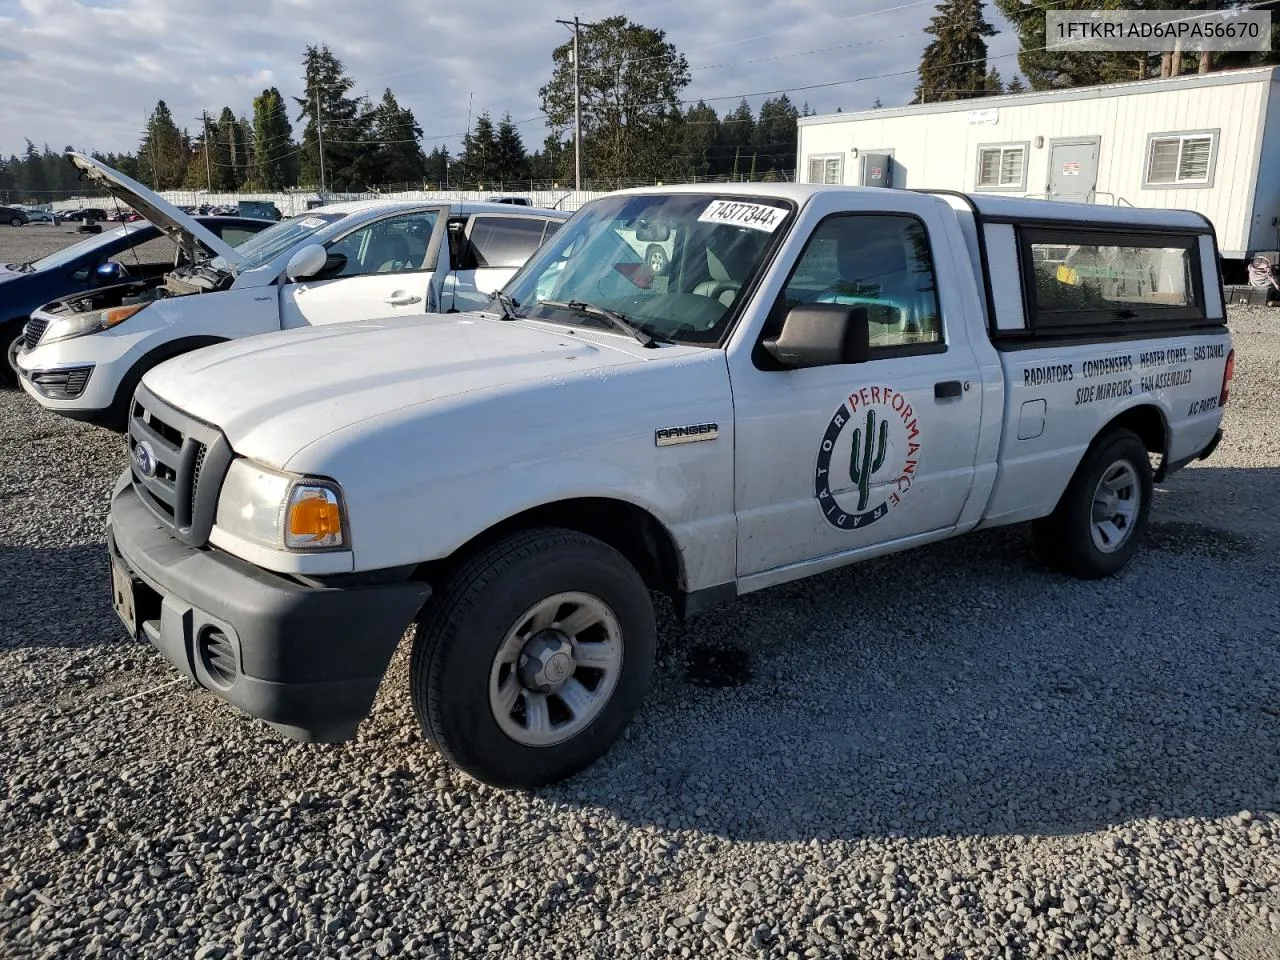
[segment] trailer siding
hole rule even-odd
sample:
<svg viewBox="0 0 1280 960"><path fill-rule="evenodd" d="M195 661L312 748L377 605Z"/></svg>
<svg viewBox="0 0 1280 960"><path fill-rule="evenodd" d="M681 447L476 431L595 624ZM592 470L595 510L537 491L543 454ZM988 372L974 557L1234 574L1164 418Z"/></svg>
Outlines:
<svg viewBox="0 0 1280 960"><path fill-rule="evenodd" d="M1196 210L1214 222L1224 256L1239 257L1260 246L1273 247L1276 241L1271 219L1280 213L1280 96L1273 95L1280 84L1280 70L1267 68L1049 93L1036 93L801 119L798 179L808 180L810 158L826 156L843 158L842 183L860 183L860 154L894 151L893 186L1040 197L1049 194L1050 158L1054 141L1096 137L1100 140L1095 202ZM1213 131L1214 143L1210 182L1195 186L1151 186L1144 184L1151 135ZM978 188L978 148L998 144L1025 145L1025 187Z"/></svg>

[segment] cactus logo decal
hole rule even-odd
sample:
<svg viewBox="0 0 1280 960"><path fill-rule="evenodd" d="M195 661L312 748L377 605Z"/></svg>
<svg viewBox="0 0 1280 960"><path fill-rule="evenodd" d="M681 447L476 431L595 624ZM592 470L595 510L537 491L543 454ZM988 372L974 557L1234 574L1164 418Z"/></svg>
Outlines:
<svg viewBox="0 0 1280 960"><path fill-rule="evenodd" d="M815 496L827 521L839 529L858 529L881 519L900 503L911 487L916 472L921 444L919 421L905 395L888 386L869 386L851 393L837 409L828 424L818 454L815 473Z"/></svg>

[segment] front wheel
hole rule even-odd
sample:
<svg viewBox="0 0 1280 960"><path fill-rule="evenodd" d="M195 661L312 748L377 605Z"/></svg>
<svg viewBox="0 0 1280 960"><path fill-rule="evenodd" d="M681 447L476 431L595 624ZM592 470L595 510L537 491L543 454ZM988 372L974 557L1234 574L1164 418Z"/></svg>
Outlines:
<svg viewBox="0 0 1280 960"><path fill-rule="evenodd" d="M1149 515L1153 488L1152 471L1148 452L1140 438L1130 431L1119 428L1100 440L1081 464L1053 514L1034 523L1033 530L1038 550L1048 563L1074 576L1085 579L1096 579L1112 575L1127 565L1137 549Z"/></svg>
<svg viewBox="0 0 1280 960"><path fill-rule="evenodd" d="M19 387L19 376L17 362L17 356L24 345L25 339L21 332L11 339L13 335L10 325L0 325L0 342L6 343L6 362L0 370L0 387ZM19 330L23 329L20 321L15 327Z"/></svg>
<svg viewBox="0 0 1280 960"><path fill-rule="evenodd" d="M10 219L10 225L14 227L19 227L23 225L24 222L21 218L15 217Z"/></svg>
<svg viewBox="0 0 1280 960"><path fill-rule="evenodd" d="M637 710L649 686L655 656L656 628L651 599L642 578L623 556L603 542L574 531L548 528L517 533L497 542L464 562L432 598L416 625L410 672L413 709L424 734L450 762L481 782L503 788L533 788L557 782L586 768L610 748Z"/></svg>

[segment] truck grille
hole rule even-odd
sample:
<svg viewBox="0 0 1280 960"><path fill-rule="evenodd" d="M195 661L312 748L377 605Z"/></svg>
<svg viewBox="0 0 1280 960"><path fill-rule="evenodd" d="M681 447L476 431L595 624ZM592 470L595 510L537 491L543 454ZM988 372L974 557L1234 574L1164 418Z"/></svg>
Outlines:
<svg viewBox="0 0 1280 960"><path fill-rule="evenodd" d="M37 345L48 325L49 321L43 318L30 317L27 322L24 329L25 343L27 349L32 349Z"/></svg>
<svg viewBox="0 0 1280 960"><path fill-rule="evenodd" d="M192 546L202 546L206 543L215 518L217 499L223 478L232 458L230 447L217 429L182 412L162 401L143 386L139 386L134 396L129 417L128 434L133 484L143 502L178 538Z"/></svg>

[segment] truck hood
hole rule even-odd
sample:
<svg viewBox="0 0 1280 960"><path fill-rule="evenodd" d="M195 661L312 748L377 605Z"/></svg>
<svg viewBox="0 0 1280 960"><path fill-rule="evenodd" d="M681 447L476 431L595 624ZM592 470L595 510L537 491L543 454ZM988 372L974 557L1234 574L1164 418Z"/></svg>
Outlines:
<svg viewBox="0 0 1280 960"><path fill-rule="evenodd" d="M309 444L333 432L382 415L472 392L540 379L578 375L590 370L638 361L642 354L684 350L675 346L653 351L620 339L618 346L598 344L570 333L514 321L502 321L475 314L455 314L433 318L399 317L297 329L217 344L165 362L148 373L143 382L154 394L186 413L221 429L236 452L279 469Z"/></svg>
<svg viewBox="0 0 1280 960"><path fill-rule="evenodd" d="M144 186L92 157L76 152L67 152L67 158L81 173L83 177L106 189L111 195L127 204L159 229L182 249L191 263L204 259L197 242L217 256L221 257L235 268L245 262L234 248L201 224Z"/></svg>

